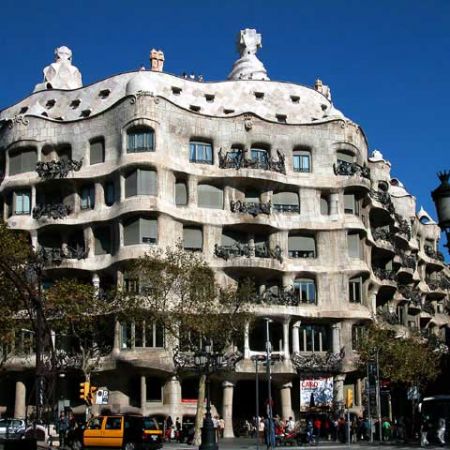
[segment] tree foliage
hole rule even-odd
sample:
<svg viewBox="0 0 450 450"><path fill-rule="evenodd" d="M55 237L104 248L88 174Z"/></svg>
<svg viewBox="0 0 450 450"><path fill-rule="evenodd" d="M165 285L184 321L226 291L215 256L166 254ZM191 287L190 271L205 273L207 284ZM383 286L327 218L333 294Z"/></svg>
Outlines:
<svg viewBox="0 0 450 450"><path fill-rule="evenodd" d="M223 350L236 339L242 336L244 324L251 318L251 312L244 305L250 297L253 288L250 282L245 283L238 289L220 288L216 282L214 273L199 253L184 251L179 244L176 248L156 249L151 251L144 256L130 263L127 275L130 279L139 280L139 291L134 293L123 293L127 299L123 314L128 318L136 318L161 324L170 335L187 339L194 347L197 343L196 339L201 337L205 340L213 341L216 350Z"/></svg>
<svg viewBox="0 0 450 450"><path fill-rule="evenodd" d="M402 384L408 386L415 386L422 387L436 378L439 373L440 355L430 343L421 336L417 334L407 337L398 338L393 330L373 325L368 327L366 332L362 337L357 347L361 368L364 369L368 361L375 359L377 351L380 368L380 375L385 378L389 379L394 383Z"/></svg>

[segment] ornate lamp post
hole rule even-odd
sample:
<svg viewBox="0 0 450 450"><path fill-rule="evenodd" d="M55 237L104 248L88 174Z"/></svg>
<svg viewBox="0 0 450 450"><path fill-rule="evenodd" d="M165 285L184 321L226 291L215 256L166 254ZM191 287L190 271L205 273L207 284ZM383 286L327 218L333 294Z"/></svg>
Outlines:
<svg viewBox="0 0 450 450"><path fill-rule="evenodd" d="M438 172L438 176L441 182L441 183L432 193L432 197L435 204L439 222L439 226L443 232L447 235L447 242L445 245L450 252L450 185L449 183L450 171Z"/></svg>
<svg viewBox="0 0 450 450"><path fill-rule="evenodd" d="M199 446L199 450L218 450L218 446L216 440L216 435L212 418L211 413L210 384L210 375L223 365L223 355L213 352L211 345L206 345L203 349L197 352L194 356L194 364L197 369L206 376L206 397L207 401L205 418L204 418L201 436L201 445Z"/></svg>

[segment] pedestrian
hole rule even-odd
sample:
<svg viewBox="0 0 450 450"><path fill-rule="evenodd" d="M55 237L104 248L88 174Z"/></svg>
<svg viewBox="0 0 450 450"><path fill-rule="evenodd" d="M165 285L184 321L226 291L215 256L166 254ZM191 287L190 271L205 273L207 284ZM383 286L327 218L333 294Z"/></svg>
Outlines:
<svg viewBox="0 0 450 450"><path fill-rule="evenodd" d="M306 429L306 435L307 443L310 444L312 443L314 435L314 428L313 423L311 419L309 419L307 420Z"/></svg>
<svg viewBox="0 0 450 450"><path fill-rule="evenodd" d="M421 427L420 432L421 430L421 441L420 443L421 447L425 447L430 444L429 443L428 438L428 433L430 429L429 419L428 417L424 417Z"/></svg>
<svg viewBox="0 0 450 450"><path fill-rule="evenodd" d="M265 439L266 447L267 450L273 450L275 447L275 424L274 420L268 417L264 421L264 435Z"/></svg>
<svg viewBox="0 0 450 450"><path fill-rule="evenodd" d="M295 427L295 423L292 417L291 415L287 420L285 428L286 433L291 433L294 431Z"/></svg>
<svg viewBox="0 0 450 450"><path fill-rule="evenodd" d="M316 437L316 438L318 442L321 432L321 421L319 417L318 417L314 420L313 424L314 428L314 434Z"/></svg>
<svg viewBox="0 0 450 450"><path fill-rule="evenodd" d="M383 441L387 441L391 439L391 426L390 422L386 417L382 423L382 433Z"/></svg>
<svg viewBox="0 0 450 450"><path fill-rule="evenodd" d="M175 424L176 433L175 438L176 436L176 441L180 443L181 442L182 432L182 427L179 416L178 418L177 416Z"/></svg>
<svg viewBox="0 0 450 450"><path fill-rule="evenodd" d="M218 423L220 438L223 438L224 436L225 421L222 416L219 417Z"/></svg>
<svg viewBox="0 0 450 450"><path fill-rule="evenodd" d="M445 440L446 424L445 419L441 417L438 422L437 436L441 447L445 445Z"/></svg>
<svg viewBox="0 0 450 450"><path fill-rule="evenodd" d="M259 441L262 442L263 442L265 433L265 422L263 417L259 418L258 419L258 427Z"/></svg>
<svg viewBox="0 0 450 450"><path fill-rule="evenodd" d="M57 422L57 429L59 436L59 445L60 449L65 447L66 439L67 432L69 428L69 421L67 417L65 416L64 412L61 412L59 418Z"/></svg>

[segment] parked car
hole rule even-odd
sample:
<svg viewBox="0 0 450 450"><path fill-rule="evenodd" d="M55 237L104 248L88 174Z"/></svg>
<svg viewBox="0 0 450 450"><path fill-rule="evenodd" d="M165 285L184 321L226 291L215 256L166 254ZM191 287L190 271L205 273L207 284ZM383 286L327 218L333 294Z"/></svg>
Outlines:
<svg viewBox="0 0 450 450"><path fill-rule="evenodd" d="M111 415L109 416L101 416L95 417L89 420L83 433L83 439L82 446L92 448L101 447L120 448L127 450L156 450L162 448L162 431L154 418L146 417L135 415Z"/></svg>
<svg viewBox="0 0 450 450"><path fill-rule="evenodd" d="M4 418L6 419L0 419L0 438L13 438L15 439L24 437L26 426L25 420L12 418L10 419Z"/></svg>

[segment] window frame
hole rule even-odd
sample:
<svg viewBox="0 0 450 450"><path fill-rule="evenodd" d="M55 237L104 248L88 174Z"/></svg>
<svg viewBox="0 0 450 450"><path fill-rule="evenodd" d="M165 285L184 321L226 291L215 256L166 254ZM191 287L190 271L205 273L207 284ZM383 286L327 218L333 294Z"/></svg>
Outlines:
<svg viewBox="0 0 450 450"><path fill-rule="evenodd" d="M91 210L95 209L95 185L93 184L90 184L82 186L80 194L80 210ZM87 193L87 196L85 196L85 193Z"/></svg>
<svg viewBox="0 0 450 450"><path fill-rule="evenodd" d="M301 304L305 304L316 305L318 304L316 283L315 279L311 278L298 278L294 280L294 290L298 293L298 297ZM310 291L311 285L312 287L313 298L303 298L303 290L302 288L305 284L307 293L306 296L309 297L311 292Z"/></svg>
<svg viewBox="0 0 450 450"><path fill-rule="evenodd" d="M143 125L136 125L128 129L126 133L126 154L138 153L155 152L155 133L154 129L149 126ZM151 138L145 137L142 143L139 143L140 136L146 136L147 134Z"/></svg>
<svg viewBox="0 0 450 450"><path fill-rule="evenodd" d="M349 278L348 283L348 299L349 303L358 304L362 304L363 294L363 284L364 284L361 276L357 276L355 277Z"/></svg>
<svg viewBox="0 0 450 450"><path fill-rule="evenodd" d="M195 140L191 140L189 143L189 162L197 164L205 164L214 165L214 150L213 145L211 142ZM200 152L203 152L203 155L200 155Z"/></svg>
<svg viewBox="0 0 450 450"><path fill-rule="evenodd" d="M293 157L292 162L293 166L293 171L299 173L312 173L312 155L310 150L293 150ZM305 163L306 160L306 165Z"/></svg>
<svg viewBox="0 0 450 450"><path fill-rule="evenodd" d="M12 215L30 215L31 213L31 191L29 190L24 189L22 190L14 191L13 194L13 200ZM23 197L27 195L28 203L28 207L27 211L24 206ZM23 210L19 211L18 206L18 200L20 197L22 204L22 209Z"/></svg>

